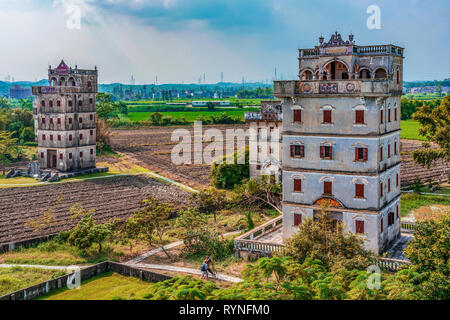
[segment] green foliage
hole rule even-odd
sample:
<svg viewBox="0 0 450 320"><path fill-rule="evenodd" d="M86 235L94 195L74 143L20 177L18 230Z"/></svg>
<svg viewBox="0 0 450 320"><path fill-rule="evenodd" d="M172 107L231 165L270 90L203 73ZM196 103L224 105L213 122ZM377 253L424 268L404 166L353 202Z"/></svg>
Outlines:
<svg viewBox="0 0 450 320"><path fill-rule="evenodd" d="M438 107L433 107L425 104L414 113L413 119L418 121L422 125L418 133L429 141L436 143L439 147L435 148L431 148L431 144L427 143L423 144L423 148L415 150L413 154L414 160L418 163L428 167L440 158L447 162L450 162L450 95L446 95Z"/></svg>
<svg viewBox="0 0 450 320"><path fill-rule="evenodd" d="M82 251L85 251L91 247L95 243L97 243L99 247L98 252L101 253L102 251L102 242L106 240L111 234L111 224L96 224L93 218L93 210L86 211L77 203L71 210L72 216L71 220L78 220L77 225L72 229L68 238L68 241L70 244L75 246Z"/></svg>
<svg viewBox="0 0 450 320"><path fill-rule="evenodd" d="M246 90L241 90L237 92L237 97L240 98L247 98L251 99L260 98L265 98L263 99L272 98L273 96L273 92L272 88L268 87L264 87L264 88L259 87L254 90L244 89Z"/></svg>
<svg viewBox="0 0 450 320"><path fill-rule="evenodd" d="M231 189L240 184L241 184L243 180L249 177L249 151L247 147L244 153L240 150L236 150L233 154L225 155L220 159L212 164L210 175L209 175L212 185L220 189ZM229 164L227 160L233 156L233 161ZM245 159L242 159L242 153L244 155Z"/></svg>
<svg viewBox="0 0 450 320"><path fill-rule="evenodd" d="M344 230L344 225L340 222L333 226L333 221L326 216L325 209L314 219L306 219L300 224L297 232L290 238L286 241L286 249L282 254L291 257L297 262L302 263L308 258L317 259L323 262L328 269L344 268L361 270L367 267L370 263L370 253L365 250L363 244L363 240L358 236L350 232Z"/></svg>
<svg viewBox="0 0 450 320"><path fill-rule="evenodd" d="M242 184L235 187L230 201L235 206L246 208L259 209L270 207L281 213L281 203L282 187L281 183L272 183L264 179L259 180L257 179L251 179L249 180L243 180Z"/></svg>
<svg viewBox="0 0 450 320"><path fill-rule="evenodd" d="M255 225L252 219L252 211L250 210L246 213L247 227L247 231L248 231L252 230L255 226Z"/></svg>
<svg viewBox="0 0 450 320"><path fill-rule="evenodd" d="M208 255L212 257L216 260L222 260L233 253L234 243L232 240L227 240L223 239L219 232L213 229L208 226L206 216L195 208L189 208L179 212L179 216L176 223L177 227L181 229L181 236L183 239L185 246L183 249L183 254L187 256L198 257Z"/></svg>
<svg viewBox="0 0 450 320"><path fill-rule="evenodd" d="M17 157L18 153L17 141L18 139L13 137L15 133L15 132L0 131L0 162L2 163L3 167L3 175L5 175L5 165L11 161L13 159Z"/></svg>
<svg viewBox="0 0 450 320"><path fill-rule="evenodd" d="M208 282L196 279L191 276L185 276L183 277L176 277L154 284L149 292L143 296L144 299L153 300L205 300L213 291L217 289L216 285L212 282Z"/></svg>
<svg viewBox="0 0 450 320"><path fill-rule="evenodd" d="M164 239L163 238L172 225L171 221L169 219L174 210L174 206L172 204L159 202L155 197L149 197L142 201L143 207L135 212L128 223L132 234L145 241L151 246L156 243L160 245L164 243ZM166 255L170 258L170 256L167 251L163 248Z"/></svg>
<svg viewBox="0 0 450 320"><path fill-rule="evenodd" d="M192 206L197 207L201 213L210 214L214 214L214 219L216 222L216 212L222 209L224 209L227 204L226 192L222 190L218 190L212 187L204 189L197 193L193 193L190 197L190 201Z"/></svg>
<svg viewBox="0 0 450 320"><path fill-rule="evenodd" d="M446 196L427 195L419 194L403 194L401 198L401 215L404 216L408 215L412 210L419 208L423 206L427 206L435 204L450 205L450 198Z"/></svg>
<svg viewBox="0 0 450 320"><path fill-rule="evenodd" d="M411 270L419 273L423 275L424 281L420 284L419 288L428 299L449 299L450 294L450 215L447 214L442 216L438 221L432 220L416 223L416 227L414 237L405 250L405 254L412 263Z"/></svg>

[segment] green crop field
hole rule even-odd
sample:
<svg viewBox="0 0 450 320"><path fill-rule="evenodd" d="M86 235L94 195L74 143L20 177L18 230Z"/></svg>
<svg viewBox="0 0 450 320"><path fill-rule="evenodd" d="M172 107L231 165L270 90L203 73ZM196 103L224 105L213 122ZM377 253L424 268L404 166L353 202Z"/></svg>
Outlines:
<svg viewBox="0 0 450 320"><path fill-rule="evenodd" d="M120 298L124 298L128 299L133 298L140 298L149 291L149 289L152 285L152 283L142 281L136 278L123 276L112 272L107 272L82 282L80 289L74 289L70 290L66 288L56 290L48 295L37 298L40 300L110 300Z"/></svg>
<svg viewBox="0 0 450 320"><path fill-rule="evenodd" d="M404 139L408 139L426 141L426 139L418 134L418 131L420 127L420 125L417 121L411 120L404 120L402 121L401 122L401 138Z"/></svg>
<svg viewBox="0 0 450 320"><path fill-rule="evenodd" d="M225 111L192 111L194 112L160 112L164 116L170 116L174 118L185 118L188 122L192 122L196 120L202 116L208 118L213 115L218 116ZM154 112L130 112L127 117L132 121L142 121L149 120L150 115ZM238 117L243 120L245 112L252 111L245 109L247 110L226 111L226 114L234 117Z"/></svg>

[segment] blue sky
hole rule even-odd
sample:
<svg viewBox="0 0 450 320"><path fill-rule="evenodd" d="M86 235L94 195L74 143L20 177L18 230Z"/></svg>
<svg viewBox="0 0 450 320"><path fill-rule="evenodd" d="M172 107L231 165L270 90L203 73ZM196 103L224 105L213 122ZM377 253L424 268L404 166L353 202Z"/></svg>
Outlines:
<svg viewBox="0 0 450 320"><path fill-rule="evenodd" d="M391 43L405 47L405 80L430 80L450 77L450 26L450 2L446 0L421 1L411 0L233 0L0 0L0 27L3 31L0 55L0 80L9 74L20 80L31 80L44 78L48 64L56 65L62 57L70 64L88 68L97 65L100 71L101 82L128 82L132 73L138 83L152 83L157 75L160 83L182 82L186 83L197 82L199 77L205 73L207 83L218 82L223 71L225 81L241 81L242 77L247 81L273 81L275 67L280 78L289 79L295 78L297 66L297 49L313 47L322 33L326 39L337 29L345 39L351 31L358 45ZM374 4L381 8L381 30L370 30L366 27L367 7ZM67 10L74 5L81 9L81 28L72 30L65 26L70 17Z"/></svg>

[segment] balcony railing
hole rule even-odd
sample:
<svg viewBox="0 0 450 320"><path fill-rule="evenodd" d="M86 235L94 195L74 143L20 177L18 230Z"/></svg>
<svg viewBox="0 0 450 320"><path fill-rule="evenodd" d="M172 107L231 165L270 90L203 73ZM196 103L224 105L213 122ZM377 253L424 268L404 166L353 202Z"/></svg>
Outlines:
<svg viewBox="0 0 450 320"><path fill-rule="evenodd" d="M353 46L353 49L347 47L347 45L342 45L344 46L336 48L334 47L319 47L308 49L299 49L299 58L314 58L319 56L340 55L344 54L365 55L376 55L391 54L403 57L403 48L391 45L384 45L362 46Z"/></svg>
<svg viewBox="0 0 450 320"><path fill-rule="evenodd" d="M256 120L276 121L282 121L282 114L280 113L270 113L252 112L246 112L244 116L245 120L255 121Z"/></svg>
<svg viewBox="0 0 450 320"><path fill-rule="evenodd" d="M32 94L34 95L47 94L57 94L78 93L97 93L97 89L95 87L73 86L33 86L32 89Z"/></svg>
<svg viewBox="0 0 450 320"><path fill-rule="evenodd" d="M350 80L346 79L340 80L306 80L304 81L296 80L274 81L274 95L280 97L286 96L303 95L326 94L357 94L361 93L372 94L397 93L402 91L389 79L354 79Z"/></svg>

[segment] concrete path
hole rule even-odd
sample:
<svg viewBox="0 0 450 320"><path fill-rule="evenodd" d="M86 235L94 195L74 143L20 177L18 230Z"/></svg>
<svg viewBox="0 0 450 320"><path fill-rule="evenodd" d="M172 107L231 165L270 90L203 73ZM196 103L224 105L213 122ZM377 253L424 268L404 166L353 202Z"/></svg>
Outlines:
<svg viewBox="0 0 450 320"><path fill-rule="evenodd" d="M133 264L134 267L149 269L155 269L169 271L187 273L197 275L202 275L201 271L196 269L181 267L166 265L149 264L143 263ZM220 274L216 274L216 279L236 283L243 281L242 279L236 277L225 275ZM215 278L210 276L211 280Z"/></svg>
<svg viewBox="0 0 450 320"><path fill-rule="evenodd" d="M155 254L163 251L161 247L152 250L126 262L125 264L131 264L133 265L139 263L145 259ZM164 249L170 249L179 246L183 244L183 241L177 241L164 246L163 245ZM221 236L225 236L223 237L234 235L241 233L241 231L234 231L232 232L226 233Z"/></svg>

